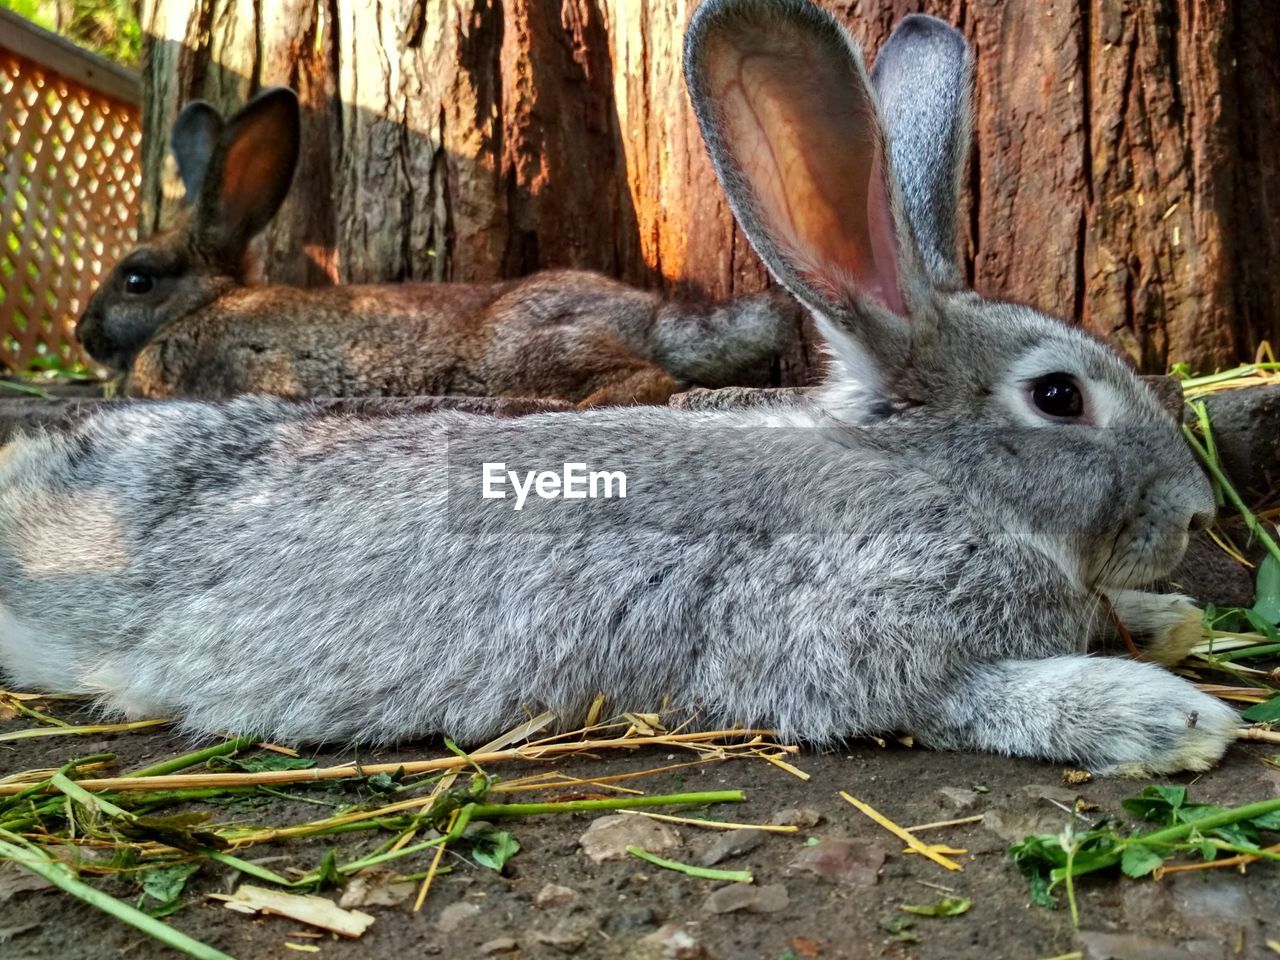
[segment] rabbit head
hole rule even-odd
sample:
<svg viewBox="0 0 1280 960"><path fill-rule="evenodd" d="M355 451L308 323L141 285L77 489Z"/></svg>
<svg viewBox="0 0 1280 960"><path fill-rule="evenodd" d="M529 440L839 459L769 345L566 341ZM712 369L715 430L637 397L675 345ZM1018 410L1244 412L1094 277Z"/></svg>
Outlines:
<svg viewBox="0 0 1280 960"><path fill-rule="evenodd" d="M686 38L685 72L692 103L720 182L741 225L769 270L810 310L834 360L820 403L841 427L939 477L1008 527L1045 541L1045 552L1087 586L1122 587L1167 576L1185 548L1190 528L1206 523L1214 507L1208 484L1168 412L1111 349L1083 332L1028 306L985 299L964 287L956 255L956 211L961 175L970 144L969 99L972 60L964 36L937 19L915 14L902 20L868 76L853 41L833 16L804 0L707 0L695 13Z"/></svg>
<svg viewBox="0 0 1280 960"><path fill-rule="evenodd" d="M188 103L176 119L171 141L186 194L186 210L178 226L139 243L110 272L89 301L76 327L77 338L95 360L114 368L127 369L142 346L163 326L204 306L251 278L253 267L249 244L277 212L289 189L299 154L300 124L297 96L285 87L264 90L226 121L204 100Z"/></svg>

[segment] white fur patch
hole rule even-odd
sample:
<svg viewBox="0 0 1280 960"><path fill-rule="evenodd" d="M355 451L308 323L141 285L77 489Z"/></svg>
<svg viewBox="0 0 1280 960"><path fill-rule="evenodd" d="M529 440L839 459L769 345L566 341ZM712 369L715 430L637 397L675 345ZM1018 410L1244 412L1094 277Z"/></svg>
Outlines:
<svg viewBox="0 0 1280 960"><path fill-rule="evenodd" d="M113 712L118 712L130 720L144 719L161 715L166 712L156 704L149 700L138 698L134 692L130 691L128 680L116 667L101 666L85 677L84 687L100 699L101 704Z"/></svg>
<svg viewBox="0 0 1280 960"><path fill-rule="evenodd" d="M129 557L117 504L110 496L92 491L37 490L28 493L21 517L25 524L24 536L13 543L25 574L32 578L60 576L76 573L97 573L124 570L128 565ZM50 544L59 544L56 550L50 549Z"/></svg>
<svg viewBox="0 0 1280 960"><path fill-rule="evenodd" d="M66 689L66 667L58 665L47 644L42 641L43 631L24 623L6 607L0 603L0 674L19 686L63 692L81 692Z"/></svg>

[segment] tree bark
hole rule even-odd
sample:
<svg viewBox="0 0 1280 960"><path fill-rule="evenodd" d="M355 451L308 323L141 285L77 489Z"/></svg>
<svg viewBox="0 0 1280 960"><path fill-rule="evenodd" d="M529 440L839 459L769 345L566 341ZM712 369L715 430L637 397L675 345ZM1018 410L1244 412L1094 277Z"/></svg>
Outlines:
<svg viewBox="0 0 1280 960"><path fill-rule="evenodd" d="M270 278L295 283L508 277L555 265L597 269L638 284L720 297L758 290L769 280L732 218L705 156L680 75L680 41L695 3L686 0L289 0L146 0L143 16L147 35L143 224L150 229L165 224L179 194L165 140L180 104L198 95L231 110L261 86L284 83L298 90L305 108L303 156L292 195L266 235ZM1280 23L1267 0L932 0L922 3L824 0L867 51L869 62L900 16L921 8L960 26L975 47L975 133L960 241L965 269L979 292L1029 302L1087 326L1149 372L1181 360L1203 371L1251 358L1260 340L1280 337L1280 132Z"/></svg>

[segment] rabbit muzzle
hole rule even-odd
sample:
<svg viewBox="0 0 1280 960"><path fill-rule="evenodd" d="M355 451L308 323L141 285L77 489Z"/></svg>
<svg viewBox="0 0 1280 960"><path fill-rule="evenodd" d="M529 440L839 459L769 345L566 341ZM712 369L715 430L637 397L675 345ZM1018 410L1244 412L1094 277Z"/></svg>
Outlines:
<svg viewBox="0 0 1280 960"><path fill-rule="evenodd" d="M1215 505L1210 484L1199 468L1192 463L1186 472L1178 476L1164 476L1149 484L1136 499L1133 509L1097 568L1096 585L1104 589L1139 588L1169 576L1181 560L1193 532L1207 528L1215 516Z"/></svg>

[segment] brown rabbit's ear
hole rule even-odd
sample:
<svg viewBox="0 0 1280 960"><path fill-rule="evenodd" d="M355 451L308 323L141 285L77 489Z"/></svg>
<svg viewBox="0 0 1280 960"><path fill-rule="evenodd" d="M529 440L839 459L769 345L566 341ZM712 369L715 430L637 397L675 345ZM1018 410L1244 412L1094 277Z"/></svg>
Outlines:
<svg viewBox="0 0 1280 960"><path fill-rule="evenodd" d="M857 334L897 353L906 328L901 322L930 288L900 207L875 102L861 59L842 27L827 12L803 0L706 0L694 15L685 42L685 72L691 99L718 175L738 219L762 259L788 288L817 312L831 319L859 302L884 321Z"/></svg>
<svg viewBox="0 0 1280 960"><path fill-rule="evenodd" d="M187 203L194 203L201 192L207 169L218 143L223 127L223 118L211 105L202 100L196 100L187 104L177 116L171 134L171 144L185 190Z"/></svg>
<svg viewBox="0 0 1280 960"><path fill-rule="evenodd" d="M226 122L202 185L198 213L198 228L201 238L210 245L219 258L230 264L239 261L252 238L262 231L286 198L297 163L300 140L300 121L297 95L286 87L265 89Z"/></svg>

